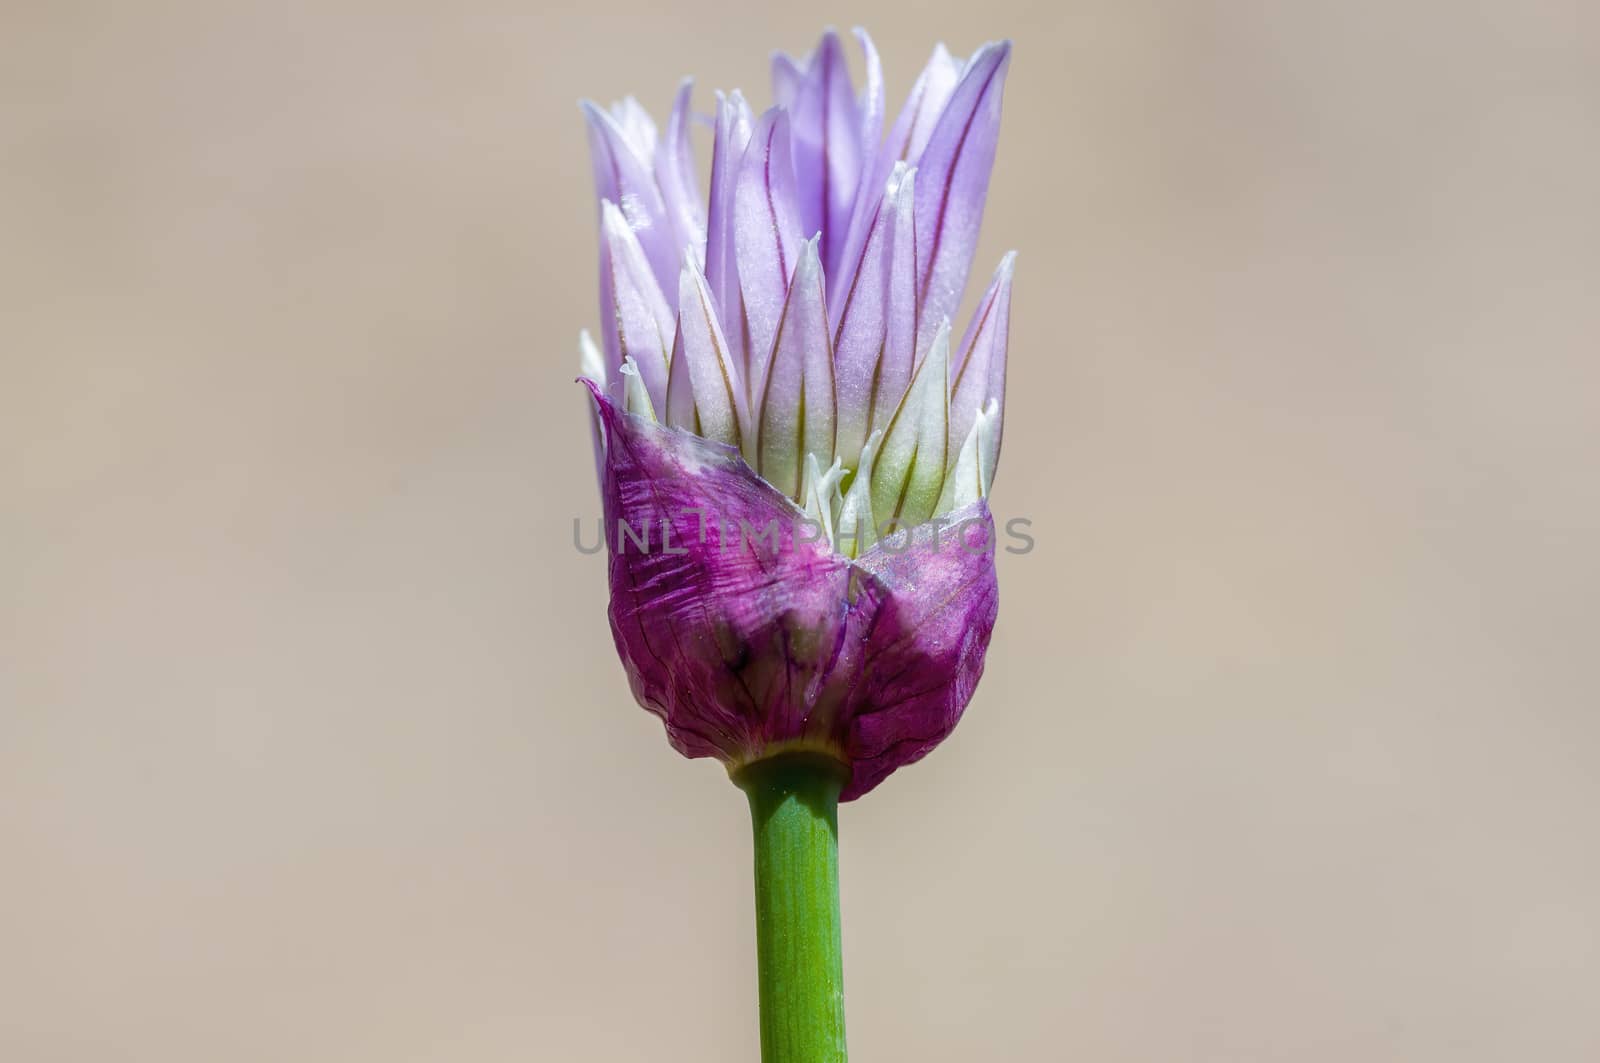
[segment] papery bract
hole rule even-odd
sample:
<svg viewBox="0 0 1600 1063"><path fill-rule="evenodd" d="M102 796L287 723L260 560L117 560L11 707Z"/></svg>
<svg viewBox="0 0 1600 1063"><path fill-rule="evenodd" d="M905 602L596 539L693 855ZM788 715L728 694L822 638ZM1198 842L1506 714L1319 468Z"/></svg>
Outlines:
<svg viewBox="0 0 1600 1063"><path fill-rule="evenodd" d="M993 522L982 499L951 515L941 534L902 532L850 561L808 534L805 513L750 469L733 449L626 413L593 388L605 433L604 524L610 549L611 627L635 697L664 722L670 742L684 755L717 757L733 768L783 750L827 752L852 768L844 799L866 793L896 768L921 758L955 727L979 679L997 610Z"/></svg>

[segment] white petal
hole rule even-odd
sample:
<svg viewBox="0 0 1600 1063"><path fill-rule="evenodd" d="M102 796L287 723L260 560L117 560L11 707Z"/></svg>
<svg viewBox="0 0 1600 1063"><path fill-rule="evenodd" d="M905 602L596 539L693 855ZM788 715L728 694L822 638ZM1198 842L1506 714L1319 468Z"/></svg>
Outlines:
<svg viewBox="0 0 1600 1063"><path fill-rule="evenodd" d="M947 476L936 512L940 515L962 508L988 495L992 465L986 467L984 457L996 435L995 429L999 416L999 402L991 399L986 407L978 412L950 472Z"/></svg>
<svg viewBox="0 0 1600 1063"><path fill-rule="evenodd" d="M580 355L580 372L582 376L594 382L603 392L607 389L608 379L602 353L587 330L582 330L579 337Z"/></svg>
<svg viewBox="0 0 1600 1063"><path fill-rule="evenodd" d="M802 244L799 259L776 332L776 342L762 391L757 420L759 471L764 479L795 500L800 502L804 454L814 451L830 461L835 451L835 396L831 346L828 331L817 237Z"/></svg>
<svg viewBox="0 0 1600 1063"><path fill-rule="evenodd" d="M630 95L619 101L613 103L609 109L621 130L628 145L639 157L647 163L654 158L658 143L658 131L653 119L636 98Z"/></svg>
<svg viewBox="0 0 1600 1063"><path fill-rule="evenodd" d="M669 407L679 397L674 389L682 386L689 389L696 430L705 437L742 449L748 460L754 460L755 434L745 396L746 390L717 315L710 287L693 257L686 257L678 291L679 320L677 344L669 382Z"/></svg>
<svg viewBox="0 0 1600 1063"><path fill-rule="evenodd" d="M621 367L624 395L624 408L627 412L642 416L653 422L657 420L650 396L637 365L631 357L627 357Z"/></svg>
<svg viewBox="0 0 1600 1063"><path fill-rule="evenodd" d="M978 435L978 459L983 494L987 497L992 485L998 462L1002 432L1003 408L998 399L991 399L986 407L983 416L985 430Z"/></svg>
<svg viewBox="0 0 1600 1063"><path fill-rule="evenodd" d="M849 557L855 558L871 547L877 539L871 501L871 482L876 456L884 437L883 430L877 430L870 435L862 449L859 463L850 486L842 499L835 540L836 548Z"/></svg>
<svg viewBox="0 0 1600 1063"><path fill-rule="evenodd" d="M821 471L820 463L815 453L809 453L806 458L805 481L802 491L805 512L809 520L820 526L830 545L835 543L835 517L842 500L839 485L844 475L844 469L840 460L836 457L826 471Z"/></svg>
<svg viewBox="0 0 1600 1063"><path fill-rule="evenodd" d="M948 387L949 325L943 322L887 429L883 445L872 475L872 509L880 525L892 519L901 527L915 527L932 517L941 494L945 475L948 441L949 391Z"/></svg>

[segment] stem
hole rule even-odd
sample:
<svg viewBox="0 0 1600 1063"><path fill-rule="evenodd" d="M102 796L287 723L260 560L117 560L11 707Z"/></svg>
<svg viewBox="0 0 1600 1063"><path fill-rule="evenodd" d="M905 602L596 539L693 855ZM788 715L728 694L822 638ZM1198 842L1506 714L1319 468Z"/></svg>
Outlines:
<svg viewBox="0 0 1600 1063"><path fill-rule="evenodd" d="M791 752L743 767L734 780L748 794L753 826L762 1063L846 1063L838 880L837 805L846 770L836 760L818 755Z"/></svg>

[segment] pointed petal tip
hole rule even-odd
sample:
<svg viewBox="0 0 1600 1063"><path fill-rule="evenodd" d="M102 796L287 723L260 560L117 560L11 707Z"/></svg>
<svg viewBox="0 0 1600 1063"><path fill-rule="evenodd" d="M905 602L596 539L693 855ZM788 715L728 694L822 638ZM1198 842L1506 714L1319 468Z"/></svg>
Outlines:
<svg viewBox="0 0 1600 1063"><path fill-rule="evenodd" d="M885 434L885 428L876 428L868 436L861 453L861 462L857 470L868 467L873 463L880 448Z"/></svg>
<svg viewBox="0 0 1600 1063"><path fill-rule="evenodd" d="M992 63L998 65L1008 60L1013 47L1013 41L1007 38L986 42L977 49L968 60L967 69L975 69L981 63Z"/></svg>
<svg viewBox="0 0 1600 1063"><path fill-rule="evenodd" d="M614 400L595 382L580 376L576 381L585 387L599 422L606 445L609 447L624 424L623 419L627 413L622 404Z"/></svg>
<svg viewBox="0 0 1600 1063"><path fill-rule="evenodd" d="M658 420L651 397L637 363L631 356L626 356L620 370L624 389L624 408L628 413L644 417L652 422Z"/></svg>
<svg viewBox="0 0 1600 1063"><path fill-rule="evenodd" d="M580 111L584 116L591 128L608 133L614 134L626 143L621 127L611 110L591 98L582 98L579 102Z"/></svg>
<svg viewBox="0 0 1600 1063"><path fill-rule="evenodd" d="M585 376L581 375L575 378L574 382L583 386L587 391L591 400L594 404L597 412L604 418L608 418L608 412L611 405L599 383Z"/></svg>
<svg viewBox="0 0 1600 1063"><path fill-rule="evenodd" d="M581 329L578 338L580 361L580 372L582 376L595 381L603 388L607 385L607 376L603 356L588 329Z"/></svg>

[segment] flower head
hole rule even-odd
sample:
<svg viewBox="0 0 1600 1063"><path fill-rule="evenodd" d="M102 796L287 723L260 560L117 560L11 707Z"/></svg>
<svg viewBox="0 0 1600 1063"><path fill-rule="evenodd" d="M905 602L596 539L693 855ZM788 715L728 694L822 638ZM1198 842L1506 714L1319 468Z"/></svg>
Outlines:
<svg viewBox="0 0 1600 1063"><path fill-rule="evenodd" d="M1005 256L958 343L950 331L967 283L995 154L1010 42L986 44L963 63L938 46L886 137L882 70L870 37L859 29L866 83L855 93L839 38L830 30L806 59L773 58L774 107L757 116L739 92L716 95L708 204L702 209L690 143L692 83L681 84L664 134L632 98L606 109L584 103L600 207L600 345L583 336L583 376L595 401L595 442L610 553L611 626L636 699L663 720L672 744L688 756L717 756L733 769L789 749L826 753L850 769L844 798L862 795L898 767L921 757L953 729L977 684L997 609L993 526L985 500L999 460L1013 255Z"/></svg>

